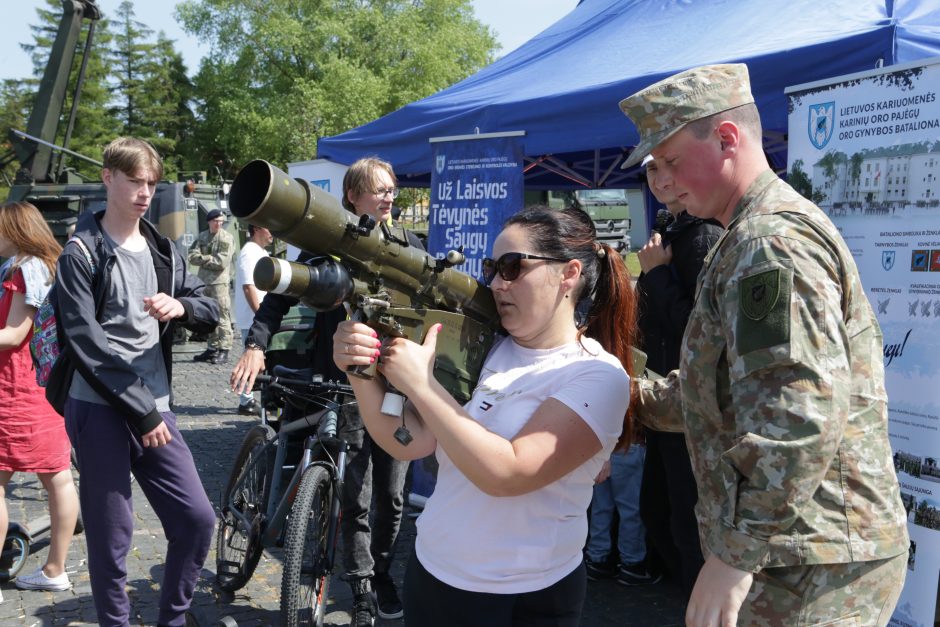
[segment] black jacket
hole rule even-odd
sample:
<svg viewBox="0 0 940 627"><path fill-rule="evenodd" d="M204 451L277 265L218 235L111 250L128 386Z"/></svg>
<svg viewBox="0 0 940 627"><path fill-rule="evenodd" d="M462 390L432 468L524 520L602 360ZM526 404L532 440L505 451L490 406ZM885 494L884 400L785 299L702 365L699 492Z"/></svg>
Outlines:
<svg viewBox="0 0 940 627"><path fill-rule="evenodd" d="M711 220L706 221L682 212L663 234L663 244L672 246L672 262L668 265L661 265L640 276L637 285L640 296L639 324L641 349L648 355L647 367L658 374L665 375L679 366L679 355L684 332L694 301L697 280L708 251L717 241L724 229L719 222Z"/></svg>
<svg viewBox="0 0 940 627"><path fill-rule="evenodd" d="M75 235L85 243L95 261L96 271L93 276L87 260L77 245L66 245L58 261L55 290L57 324L61 329L60 337L65 339L65 350L75 368L96 392L114 408L124 414L132 427L142 436L163 422L153 396L136 373L110 350L106 334L98 322L117 254L101 232L100 221L104 211L96 213L86 212L79 218ZM159 325L161 346L168 382L172 385L172 357L173 325L178 323L195 332L209 332L218 325L219 307L214 299L203 294L205 287L202 281L187 272L185 262L172 241L160 235L152 224L142 219L139 227L150 248L156 273L158 291L175 298L181 302L185 312L182 317Z"/></svg>

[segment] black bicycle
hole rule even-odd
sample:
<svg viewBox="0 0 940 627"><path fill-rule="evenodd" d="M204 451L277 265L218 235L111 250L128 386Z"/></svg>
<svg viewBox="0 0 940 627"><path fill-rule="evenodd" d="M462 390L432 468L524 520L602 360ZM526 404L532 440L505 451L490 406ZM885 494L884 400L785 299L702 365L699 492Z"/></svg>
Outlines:
<svg viewBox="0 0 940 627"><path fill-rule="evenodd" d="M342 406L356 404L350 385L325 380L306 371L275 366L272 376L258 375L257 380L261 385L263 410L260 424L251 428L244 438L221 498L221 517L217 537L217 585L225 591L234 591L244 586L253 574L264 548L283 545L285 554L281 590L281 624L288 627L323 624L341 511L341 498L348 444L337 433L337 423ZM270 409L280 410L278 420L268 420Z"/></svg>

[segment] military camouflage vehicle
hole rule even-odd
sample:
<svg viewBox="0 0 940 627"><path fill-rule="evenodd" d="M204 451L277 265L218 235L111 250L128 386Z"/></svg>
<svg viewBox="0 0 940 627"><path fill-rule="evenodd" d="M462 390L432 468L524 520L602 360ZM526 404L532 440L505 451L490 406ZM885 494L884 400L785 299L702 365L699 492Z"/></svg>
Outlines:
<svg viewBox="0 0 940 627"><path fill-rule="evenodd" d="M525 205L540 203L556 208L561 208L573 205L580 208L590 215L594 222L599 240L620 251L629 251L631 246L630 232L631 228L630 211L626 189L600 188L598 189L583 189L571 191L526 191L525 196Z"/></svg>

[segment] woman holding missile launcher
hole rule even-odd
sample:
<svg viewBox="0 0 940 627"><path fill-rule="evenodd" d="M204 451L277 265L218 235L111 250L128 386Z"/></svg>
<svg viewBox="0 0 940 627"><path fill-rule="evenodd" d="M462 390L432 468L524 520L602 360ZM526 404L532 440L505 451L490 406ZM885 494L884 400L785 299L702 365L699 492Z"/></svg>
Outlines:
<svg viewBox="0 0 940 627"><path fill-rule="evenodd" d="M348 321L341 324L334 337L334 360L341 369L379 361L379 372L408 399L403 420L413 439L407 446L394 437L402 422L379 413L387 385L380 379L351 378L363 420L374 441L398 459L418 459L435 452L440 465L436 488L418 522L416 546L405 577L404 601L408 626L501 624L578 625L586 589L582 550L587 531L586 514L595 477L616 446L628 446L633 430L628 410L630 357L635 331L635 303L629 275L620 256L597 240L592 220L582 210L529 207L510 218L494 243L493 258L483 262L507 336L494 343L470 401L461 407L432 376L438 325L429 331L423 345L398 338L381 347L371 327Z"/></svg>

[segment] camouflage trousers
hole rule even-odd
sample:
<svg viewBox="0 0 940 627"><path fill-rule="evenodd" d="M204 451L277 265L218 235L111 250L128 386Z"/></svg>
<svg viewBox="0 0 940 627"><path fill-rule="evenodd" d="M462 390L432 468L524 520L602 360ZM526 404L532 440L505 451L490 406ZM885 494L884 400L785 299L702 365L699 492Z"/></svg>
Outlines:
<svg viewBox="0 0 940 627"><path fill-rule="evenodd" d="M218 327L208 335L207 345L209 349L224 350L231 350L233 342L233 335L231 315L231 297L229 284L218 284L206 285L205 295L212 297L218 302L220 311Z"/></svg>
<svg viewBox="0 0 940 627"><path fill-rule="evenodd" d="M895 557L882 560L841 564L825 564L794 567L768 568L756 574L752 586L739 614L738 625L752 627L808 627L815 626L838 627L882 627L888 623L901 592L906 575L908 556L906 552Z"/></svg>

